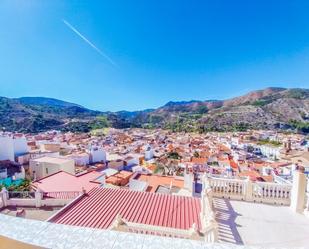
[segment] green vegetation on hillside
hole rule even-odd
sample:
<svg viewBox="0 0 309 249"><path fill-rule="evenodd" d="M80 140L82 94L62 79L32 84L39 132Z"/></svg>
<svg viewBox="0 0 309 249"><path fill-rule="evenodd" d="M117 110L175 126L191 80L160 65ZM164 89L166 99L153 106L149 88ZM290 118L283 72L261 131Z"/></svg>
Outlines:
<svg viewBox="0 0 309 249"><path fill-rule="evenodd" d="M95 120L90 123L90 126L92 130L105 128L110 126L110 122L108 121L107 116L99 115L101 116L97 116Z"/></svg>
<svg viewBox="0 0 309 249"><path fill-rule="evenodd" d="M253 106L261 107L266 105L272 102L272 100L268 100L262 99L261 100L257 100L252 103Z"/></svg>
<svg viewBox="0 0 309 249"><path fill-rule="evenodd" d="M68 131L80 133L85 133L89 132L93 130L97 130L105 128L110 127L110 123L107 118L106 116L97 116L95 119L87 121L74 121L69 123L60 130L67 132L69 132Z"/></svg>
<svg viewBox="0 0 309 249"><path fill-rule="evenodd" d="M309 122L305 122L294 120L290 120L289 125L290 125L299 132L307 134L309 133Z"/></svg>
<svg viewBox="0 0 309 249"><path fill-rule="evenodd" d="M258 141L257 144L260 145L269 145L277 147L277 146L281 146L282 144L282 143L278 141L274 141L269 139L262 139Z"/></svg>
<svg viewBox="0 0 309 249"><path fill-rule="evenodd" d="M290 89L287 94L287 97L292 98L299 99L303 99L308 98L309 94L309 90L307 89Z"/></svg>

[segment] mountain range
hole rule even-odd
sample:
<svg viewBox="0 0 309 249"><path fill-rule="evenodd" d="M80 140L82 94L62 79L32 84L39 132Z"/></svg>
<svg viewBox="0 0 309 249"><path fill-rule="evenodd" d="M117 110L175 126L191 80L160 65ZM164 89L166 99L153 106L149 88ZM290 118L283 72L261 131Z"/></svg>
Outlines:
<svg viewBox="0 0 309 249"><path fill-rule="evenodd" d="M11 131L27 132L34 133L51 129L58 129L66 131L87 132L91 130L109 126L117 128L142 127L143 128L162 128L174 131L200 132L215 131L244 131L248 129L293 129L305 133L309 133L309 89L297 89L277 88L272 87L261 90L253 91L245 95L225 100L209 100L203 101L197 100L176 102L171 101L159 108L132 112L125 111L115 112L105 112L90 110L80 105L56 99L41 97L25 97L12 99L4 97L0 97L0 118L3 129Z"/></svg>

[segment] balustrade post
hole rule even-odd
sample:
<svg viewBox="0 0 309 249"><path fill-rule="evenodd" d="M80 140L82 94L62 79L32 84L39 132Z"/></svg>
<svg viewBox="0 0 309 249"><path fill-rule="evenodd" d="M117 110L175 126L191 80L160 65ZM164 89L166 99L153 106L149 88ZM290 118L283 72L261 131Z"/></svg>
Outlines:
<svg viewBox="0 0 309 249"><path fill-rule="evenodd" d="M9 197L7 189L4 187L3 187L1 191L2 200L3 206L4 207L8 206L8 201Z"/></svg>
<svg viewBox="0 0 309 249"><path fill-rule="evenodd" d="M293 184L291 194L291 202L290 206L293 211L302 213L304 211L305 203L305 198L306 192L305 194L306 188L306 177L304 173L299 170L295 170L293 173Z"/></svg>
<svg viewBox="0 0 309 249"><path fill-rule="evenodd" d="M304 213L308 218L309 216L309 193L307 193L306 197L305 208Z"/></svg>
<svg viewBox="0 0 309 249"><path fill-rule="evenodd" d="M248 201L253 201L253 184L249 177L245 180L245 186L244 190L245 192L245 200Z"/></svg>
<svg viewBox="0 0 309 249"><path fill-rule="evenodd" d="M39 190L38 189L35 193L35 203L36 207L41 207L42 205L42 203L43 193Z"/></svg>

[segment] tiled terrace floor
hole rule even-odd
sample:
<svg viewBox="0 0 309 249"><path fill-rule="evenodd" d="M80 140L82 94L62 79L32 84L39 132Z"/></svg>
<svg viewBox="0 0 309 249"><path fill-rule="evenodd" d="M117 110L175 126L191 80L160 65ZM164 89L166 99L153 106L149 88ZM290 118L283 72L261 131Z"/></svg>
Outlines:
<svg viewBox="0 0 309 249"><path fill-rule="evenodd" d="M138 234L88 228L69 226L27 219L11 217L6 215L0 214L0 248L10 249L13 247L2 247L4 243L1 239L6 239L7 242L10 238L17 241L47 248L64 249L148 249L254 249L249 247L240 247L235 245L213 244L209 244L202 241L172 238ZM17 247L21 249L26 247Z"/></svg>
<svg viewBox="0 0 309 249"><path fill-rule="evenodd" d="M215 198L214 203L216 211L216 216L219 223L219 238L220 242L226 242L236 244L241 244L253 246L260 246L270 248L274 247L278 248L282 247L287 248L296 247L309 248L309 219L303 215L292 212L288 206L278 206L245 202L241 201L231 201L231 200Z"/></svg>

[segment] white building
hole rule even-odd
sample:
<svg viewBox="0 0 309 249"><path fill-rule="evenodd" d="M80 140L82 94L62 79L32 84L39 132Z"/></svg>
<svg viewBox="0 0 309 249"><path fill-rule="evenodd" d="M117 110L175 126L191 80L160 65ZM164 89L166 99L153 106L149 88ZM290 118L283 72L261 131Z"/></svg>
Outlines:
<svg viewBox="0 0 309 249"><path fill-rule="evenodd" d="M17 136L13 137L14 157L26 154L29 152L29 148L28 147L26 138L24 136L20 136L16 137Z"/></svg>
<svg viewBox="0 0 309 249"><path fill-rule="evenodd" d="M281 147L276 147L272 146L260 145L262 146L258 146L258 147L263 155L269 158L274 159L279 159L280 157L280 153Z"/></svg>
<svg viewBox="0 0 309 249"><path fill-rule="evenodd" d="M30 164L29 165L31 176L36 180L40 179L49 175L56 173L60 171L64 171L71 174L75 175L75 163L73 159L57 157L46 157L48 156L30 160Z"/></svg>
<svg viewBox="0 0 309 249"><path fill-rule="evenodd" d="M29 152L26 138L23 136L16 136L4 134L3 134L1 135L0 136L0 160L6 160L15 161L15 157L23 155L28 153Z"/></svg>
<svg viewBox="0 0 309 249"><path fill-rule="evenodd" d="M154 156L154 151L150 145L147 145L145 148L145 160L151 160Z"/></svg>
<svg viewBox="0 0 309 249"><path fill-rule="evenodd" d="M140 160L142 157L141 155L137 154L131 154L125 158L124 161L126 162L126 166L132 167L133 166L139 165L140 164Z"/></svg>
<svg viewBox="0 0 309 249"><path fill-rule="evenodd" d="M0 136L0 160L7 160L14 161L15 156L14 155L14 146L12 137L8 136Z"/></svg>
<svg viewBox="0 0 309 249"><path fill-rule="evenodd" d="M89 164L90 162L90 155L88 153L84 152L85 153L75 153L68 156L66 157L73 159L75 161L75 165L81 166L85 166Z"/></svg>
<svg viewBox="0 0 309 249"><path fill-rule="evenodd" d="M90 163L105 162L106 162L106 153L104 149L100 147L91 147L88 152L90 155Z"/></svg>

